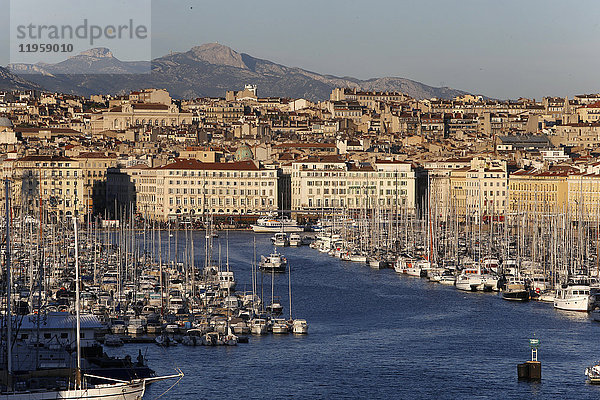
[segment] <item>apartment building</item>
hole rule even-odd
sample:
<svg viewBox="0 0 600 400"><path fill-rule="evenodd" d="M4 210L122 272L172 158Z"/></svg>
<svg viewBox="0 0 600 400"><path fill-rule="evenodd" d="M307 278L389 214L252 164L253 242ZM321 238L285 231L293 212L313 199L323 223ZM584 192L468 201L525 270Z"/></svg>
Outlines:
<svg viewBox="0 0 600 400"><path fill-rule="evenodd" d="M373 163L355 163L347 162L336 156L319 157L309 158L292 163L291 191L292 201L292 209L297 212L308 212L331 211L342 208L356 211L367 208L377 208L398 209L414 213L416 202L416 176L413 166L409 163L393 161L379 160Z"/></svg>
<svg viewBox="0 0 600 400"><path fill-rule="evenodd" d="M51 214L55 213L55 217L86 214L88 210L85 204L93 204L84 187L84 173L79 161L72 158L59 156L32 155L17 159L12 162L13 200L13 206L22 208L25 213L33 214L39 210L40 200L44 210Z"/></svg>
<svg viewBox="0 0 600 400"><path fill-rule="evenodd" d="M506 161L496 160L488 160L474 159L470 170L466 171L466 216L473 216L473 218L503 216L507 208L508 174Z"/></svg>
<svg viewBox="0 0 600 400"><path fill-rule="evenodd" d="M136 169L136 176L131 178L136 190L136 210L151 219L163 221L181 216L198 217L207 213L234 216L265 213L278 210L278 184L279 170L263 168L253 161L245 161L226 163L204 163L194 159L179 159L174 162L158 168Z"/></svg>
<svg viewBox="0 0 600 400"><path fill-rule="evenodd" d="M568 210L571 220L592 220L596 221L600 220L600 173L591 171L587 172L573 173L567 177L568 195Z"/></svg>
<svg viewBox="0 0 600 400"><path fill-rule="evenodd" d="M541 169L523 170L519 170L511 174L509 178L509 189L508 206L511 213L523 213L532 218L538 218L551 213L564 212L568 197L568 177L574 170L569 167L555 167L545 170Z"/></svg>

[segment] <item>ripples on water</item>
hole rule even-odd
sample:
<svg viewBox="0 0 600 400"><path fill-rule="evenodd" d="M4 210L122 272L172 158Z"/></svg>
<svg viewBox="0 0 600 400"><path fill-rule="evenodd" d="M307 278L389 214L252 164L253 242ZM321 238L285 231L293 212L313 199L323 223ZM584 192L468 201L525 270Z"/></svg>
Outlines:
<svg viewBox="0 0 600 400"><path fill-rule="evenodd" d="M533 302L518 304L501 300L496 294L468 293L420 279L397 275L393 270L373 270L366 266L341 261L307 247L282 249L292 266L293 316L309 320L308 336L252 336L249 343L231 347L178 347L165 349L152 345L128 345L120 349L107 349L114 353L136 355L139 348L147 354L150 366L160 374L170 374L176 364L187 376L165 397L171 399L249 399L282 398L459 399L534 399L567 398L588 399L600 397L600 387L585 385L584 368L600 358L600 325L589 320L586 314L553 311L552 305ZM229 239L231 269L235 271L239 291L251 287L252 233L231 233ZM515 365L530 358L527 339L534 335L542 340L538 358L542 363L542 382L537 384L517 382ZM287 317L287 275L276 275L275 294L280 297ZM272 250L268 235L257 235L257 257ZM155 399L171 382L151 386L144 398ZM203 232L196 235L196 261L202 263ZM270 276L264 279L265 298L270 296ZM221 235L222 249L225 250L225 235Z"/></svg>

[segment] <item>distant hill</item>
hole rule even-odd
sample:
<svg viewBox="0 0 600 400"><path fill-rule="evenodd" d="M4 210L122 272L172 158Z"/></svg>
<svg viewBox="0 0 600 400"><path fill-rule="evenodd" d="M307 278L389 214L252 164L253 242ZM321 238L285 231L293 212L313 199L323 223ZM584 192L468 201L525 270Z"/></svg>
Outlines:
<svg viewBox="0 0 600 400"><path fill-rule="evenodd" d="M171 54L152 60L152 73L140 74L136 72L147 70L148 64L143 62L125 62L119 60L106 48L91 49L57 64L20 64L11 66L13 72L21 71L25 73L35 71L39 73L22 75L26 79L52 91L82 95L110 93L117 94L148 87L166 88L174 98L225 97L225 90L240 90L247 84L257 84L260 96L304 98L315 101L328 99L332 88L345 87L367 90L388 91L400 91L418 99L435 97L449 98L468 93L460 90L444 87L433 87L405 78L391 77L363 80L350 77L339 77L324 75L294 67L288 67L266 60L256 58L244 53L239 53L226 46L214 43L194 47L186 52Z"/></svg>
<svg viewBox="0 0 600 400"><path fill-rule="evenodd" d="M0 90L6 91L13 90L28 90L41 89L40 86L32 82L26 80L12 73L8 70L0 66Z"/></svg>

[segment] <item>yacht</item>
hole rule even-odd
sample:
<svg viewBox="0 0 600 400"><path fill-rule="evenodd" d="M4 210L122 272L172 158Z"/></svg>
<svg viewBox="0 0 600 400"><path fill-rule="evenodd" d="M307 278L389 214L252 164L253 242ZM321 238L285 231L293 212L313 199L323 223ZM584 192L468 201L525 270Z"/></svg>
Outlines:
<svg viewBox="0 0 600 400"><path fill-rule="evenodd" d="M529 290L527 286L523 280L514 277L509 279L502 291L502 298L506 300L513 301L528 301L530 297L529 296Z"/></svg>
<svg viewBox="0 0 600 400"><path fill-rule="evenodd" d="M256 318L252 320L251 321L251 333L255 335L263 335L267 333L267 322L265 319L261 318Z"/></svg>
<svg viewBox="0 0 600 400"><path fill-rule="evenodd" d="M236 282L235 280L233 271L220 271L216 274L218 275L219 284L219 288L223 290L229 290L233 291L234 290L236 286Z"/></svg>
<svg viewBox="0 0 600 400"><path fill-rule="evenodd" d="M402 256L399 256L394 266L394 268L395 272L400 273L407 274L408 269L413 267L412 266L416 261L416 260L410 257L405 255L400 255Z"/></svg>
<svg viewBox="0 0 600 400"><path fill-rule="evenodd" d="M308 324L306 320L302 319L297 319L293 321L292 330L293 334L307 334L308 332Z"/></svg>
<svg viewBox="0 0 600 400"><path fill-rule="evenodd" d="M261 255L261 259L259 265L260 269L267 272L285 272L287 265L287 259L283 255L279 253L276 250L267 257Z"/></svg>
<svg viewBox="0 0 600 400"><path fill-rule="evenodd" d="M271 233L282 232L286 233L295 232L300 232L305 231L303 227L298 225L296 222L285 217L281 218L278 218L274 215L269 215L265 217L258 218L256 224L252 226L253 231L257 233Z"/></svg>
<svg viewBox="0 0 600 400"><path fill-rule="evenodd" d="M594 296L590 296L590 287L588 283L584 281L577 281L570 283L561 285L556 291L554 299L554 308L562 310L587 312L591 310L594 304Z"/></svg>
<svg viewBox="0 0 600 400"><path fill-rule="evenodd" d="M272 242L275 246L279 246L284 247L289 245L289 243L287 235L285 232L278 232L274 234L274 235L271 239Z"/></svg>
<svg viewBox="0 0 600 400"><path fill-rule="evenodd" d="M456 282L455 284L457 289L465 291L479 291L483 290L484 282L481 274L478 269L467 268L456 278Z"/></svg>
<svg viewBox="0 0 600 400"><path fill-rule="evenodd" d="M302 245L302 240L301 236L297 233L291 233L289 237L289 245L297 247Z"/></svg>
<svg viewBox="0 0 600 400"><path fill-rule="evenodd" d="M588 379L589 384L600 384L600 363L598 363L585 369L585 374Z"/></svg>

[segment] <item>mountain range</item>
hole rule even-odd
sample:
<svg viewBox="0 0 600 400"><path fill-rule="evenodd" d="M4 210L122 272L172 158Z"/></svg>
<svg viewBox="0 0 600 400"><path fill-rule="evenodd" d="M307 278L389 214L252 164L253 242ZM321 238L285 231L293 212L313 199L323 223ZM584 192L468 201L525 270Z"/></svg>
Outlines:
<svg viewBox="0 0 600 400"><path fill-rule="evenodd" d="M43 88L49 91L88 96L92 94L122 94L134 90L151 87L167 89L174 98L224 97L226 90L240 90L247 84L257 84L260 96L304 98L314 101L328 99L332 89L336 87L345 87L371 91L400 91L417 99L432 98L451 98L468 92L446 87L434 87L405 78L390 77L361 80L356 78L325 75L294 67L289 67L241 53L219 43L211 43L191 48L189 51L174 53L152 60L151 64L141 61L137 62L123 61L116 58L109 49L103 48L90 49L57 64L9 64L10 72L0 69L0 90L13 83L15 88Z"/></svg>

